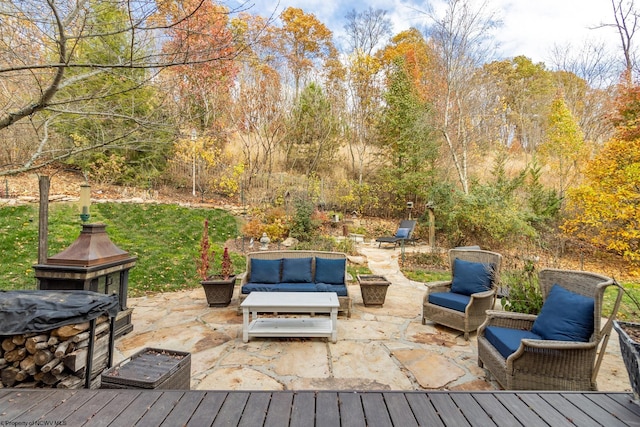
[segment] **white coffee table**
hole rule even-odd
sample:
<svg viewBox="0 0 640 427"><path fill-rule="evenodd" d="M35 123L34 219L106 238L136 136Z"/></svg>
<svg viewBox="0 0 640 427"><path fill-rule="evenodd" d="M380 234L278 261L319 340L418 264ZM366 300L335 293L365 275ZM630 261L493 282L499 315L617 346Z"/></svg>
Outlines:
<svg viewBox="0 0 640 427"><path fill-rule="evenodd" d="M243 314L243 341L248 342L250 337L329 337L333 343L337 342L337 317L339 302L336 292L251 292L247 298L241 303ZM257 313L331 313L329 318L322 317L288 318L279 317L259 318ZM253 316L250 322L250 312Z"/></svg>

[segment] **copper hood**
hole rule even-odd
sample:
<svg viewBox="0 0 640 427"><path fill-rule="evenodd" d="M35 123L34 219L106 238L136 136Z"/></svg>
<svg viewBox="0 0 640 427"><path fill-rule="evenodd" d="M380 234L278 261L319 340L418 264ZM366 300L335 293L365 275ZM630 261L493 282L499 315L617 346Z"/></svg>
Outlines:
<svg viewBox="0 0 640 427"><path fill-rule="evenodd" d="M87 267L130 259L129 253L119 248L111 242L106 232L106 224L96 223L98 224L83 224L83 228L79 236L71 245L61 252L48 258L45 264L56 265Z"/></svg>

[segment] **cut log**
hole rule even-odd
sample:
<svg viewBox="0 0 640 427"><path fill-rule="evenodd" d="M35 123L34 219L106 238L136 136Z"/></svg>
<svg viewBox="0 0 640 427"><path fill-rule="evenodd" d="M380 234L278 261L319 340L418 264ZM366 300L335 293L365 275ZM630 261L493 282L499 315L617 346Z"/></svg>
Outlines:
<svg viewBox="0 0 640 427"><path fill-rule="evenodd" d="M86 366L86 361L88 352L88 348L80 348L66 355L63 359L65 366L75 373L76 373ZM104 355L108 355L109 345L109 335L104 335L96 340L93 351L94 359L95 360Z"/></svg>
<svg viewBox="0 0 640 427"><path fill-rule="evenodd" d="M20 370L18 368L12 367L8 367L1 370L0 376L2 380L2 383L9 387L12 387L16 382L16 376Z"/></svg>
<svg viewBox="0 0 640 427"><path fill-rule="evenodd" d="M26 348L22 347L20 347L13 350L6 352L4 356L7 362L12 362L19 361L23 360L26 356L27 352Z"/></svg>
<svg viewBox="0 0 640 427"><path fill-rule="evenodd" d="M33 355L28 355L27 357L20 362L20 368L25 371L26 371L31 375L35 374L37 369Z"/></svg>
<svg viewBox="0 0 640 427"><path fill-rule="evenodd" d="M44 384L52 386L68 376L69 375L55 375L50 372L46 372L43 376L41 380Z"/></svg>
<svg viewBox="0 0 640 427"><path fill-rule="evenodd" d="M70 340L75 343L79 343L83 341L88 340L90 337L90 332L83 332L81 333L76 335Z"/></svg>
<svg viewBox="0 0 640 427"><path fill-rule="evenodd" d="M46 373L50 371L59 364L61 363L61 360L57 358L52 359L52 360L41 367L41 371Z"/></svg>
<svg viewBox="0 0 640 427"><path fill-rule="evenodd" d="M63 356L67 353L70 343L71 345L71 340L67 340L62 342L57 346L57 347L55 351L55 357L61 358Z"/></svg>
<svg viewBox="0 0 640 427"><path fill-rule="evenodd" d="M52 368L50 372L55 375L59 375L62 374L65 369L65 367L63 363L61 361L60 363Z"/></svg>
<svg viewBox="0 0 640 427"><path fill-rule="evenodd" d="M84 382L83 379L73 375L70 375L64 379L61 380L56 386L57 388L66 389L74 389L78 388L82 386Z"/></svg>
<svg viewBox="0 0 640 427"><path fill-rule="evenodd" d="M42 366L50 362L54 357L52 353L52 352L47 349L43 349L38 351L33 355L35 364L39 366Z"/></svg>
<svg viewBox="0 0 640 427"><path fill-rule="evenodd" d="M20 346L24 345L26 338L24 334L20 334L18 335L14 335L12 338L12 342L18 346Z"/></svg>
<svg viewBox="0 0 640 427"><path fill-rule="evenodd" d="M31 343L27 340L26 344L25 342L25 347L30 354L34 354L38 351L40 350L47 349L49 346L47 342L48 341L44 341L35 343Z"/></svg>
<svg viewBox="0 0 640 427"><path fill-rule="evenodd" d="M54 336L50 336L47 342L48 346L56 346L58 345L60 341L58 337Z"/></svg>
<svg viewBox="0 0 640 427"><path fill-rule="evenodd" d="M10 336L9 338L7 338L3 339L1 347L5 352L14 350L17 346L12 340Z"/></svg>
<svg viewBox="0 0 640 427"><path fill-rule="evenodd" d="M23 382L27 380L27 379L31 377L31 375L29 375L29 373L24 370L19 370L16 375L15 378L16 382Z"/></svg>
<svg viewBox="0 0 640 427"><path fill-rule="evenodd" d="M66 340L89 329L91 324L88 322L78 324L62 326L52 331L52 335L59 337L62 340Z"/></svg>

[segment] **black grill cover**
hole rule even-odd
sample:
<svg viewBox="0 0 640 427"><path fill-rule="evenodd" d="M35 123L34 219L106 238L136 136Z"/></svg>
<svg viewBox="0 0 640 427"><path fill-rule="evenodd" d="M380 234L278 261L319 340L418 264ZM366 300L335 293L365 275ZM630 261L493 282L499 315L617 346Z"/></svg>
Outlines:
<svg viewBox="0 0 640 427"><path fill-rule="evenodd" d="M90 291L76 290L62 291L26 290L24 291L0 291L0 335L13 335L31 332L42 332L66 325L86 322L96 318L106 313L111 317L117 316L119 309L118 295L106 295Z"/></svg>

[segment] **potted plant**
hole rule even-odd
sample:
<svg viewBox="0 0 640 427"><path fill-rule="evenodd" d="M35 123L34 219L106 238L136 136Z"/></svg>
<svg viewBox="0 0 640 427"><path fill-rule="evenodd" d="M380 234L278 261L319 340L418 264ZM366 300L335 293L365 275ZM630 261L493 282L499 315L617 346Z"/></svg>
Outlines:
<svg viewBox="0 0 640 427"><path fill-rule="evenodd" d="M365 306L382 306L386 298L387 288L391 283L387 280L385 276L364 274L357 274L357 280L360 286L363 302Z"/></svg>
<svg viewBox="0 0 640 427"><path fill-rule="evenodd" d="M222 256L219 273L209 274L209 272L214 263L215 255L210 246L208 228L208 219L204 220L204 228L200 244L200 255L197 261L197 270L201 280L201 284L204 290L209 307L221 307L229 305L233 294L236 276L233 272L233 267L227 247L225 247Z"/></svg>

